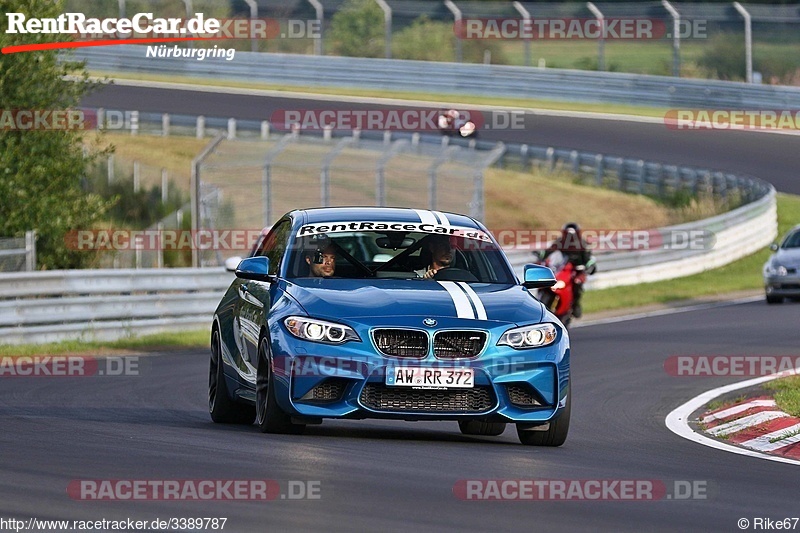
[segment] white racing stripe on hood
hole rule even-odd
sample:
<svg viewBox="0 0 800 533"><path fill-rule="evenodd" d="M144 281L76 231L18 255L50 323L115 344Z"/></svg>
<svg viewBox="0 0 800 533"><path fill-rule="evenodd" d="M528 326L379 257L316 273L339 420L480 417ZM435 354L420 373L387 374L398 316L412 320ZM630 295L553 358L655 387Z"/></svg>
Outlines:
<svg viewBox="0 0 800 533"><path fill-rule="evenodd" d="M481 320L487 320L487 316L485 308L476 292L465 282L457 282L458 286L462 288L468 296L472 302L474 306L477 313L477 318Z"/></svg>
<svg viewBox="0 0 800 533"><path fill-rule="evenodd" d="M426 224L430 224L437 225L439 224L436 218L432 212L418 209L414 209L414 210L420 218L420 222Z"/></svg>
<svg viewBox="0 0 800 533"><path fill-rule="evenodd" d="M444 215L444 213L437 211L432 211L432 212L440 221L443 226L450 226L450 222L448 218Z"/></svg>
<svg viewBox="0 0 800 533"><path fill-rule="evenodd" d="M437 281L450 295L456 308L457 316L459 318L475 319L475 314L469 299L466 294L455 282L449 281Z"/></svg>

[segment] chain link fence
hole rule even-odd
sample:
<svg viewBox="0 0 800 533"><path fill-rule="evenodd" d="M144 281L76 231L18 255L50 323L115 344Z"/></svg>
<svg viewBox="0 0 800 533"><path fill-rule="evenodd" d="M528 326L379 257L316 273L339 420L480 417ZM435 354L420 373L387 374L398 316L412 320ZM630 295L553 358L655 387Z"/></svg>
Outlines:
<svg viewBox="0 0 800 533"><path fill-rule="evenodd" d="M202 190L215 192L204 194L200 207L200 231L206 230L243 232L254 238L261 228L269 226L289 210L313 207L373 205L403 207L427 207L438 210L468 213L480 219L484 217L483 171L503 154L504 148L501 144L488 151L446 143L428 144L419 142L419 136L374 138L362 134L327 138L289 133L271 135L268 140L223 140L199 165L199 177ZM218 249L202 251L198 260L202 266L220 264L221 256Z"/></svg>
<svg viewBox="0 0 800 533"><path fill-rule="evenodd" d="M14 237L0 238L0 272L9 272L32 271L36 270L36 236L35 231L26 231L24 237Z"/></svg>

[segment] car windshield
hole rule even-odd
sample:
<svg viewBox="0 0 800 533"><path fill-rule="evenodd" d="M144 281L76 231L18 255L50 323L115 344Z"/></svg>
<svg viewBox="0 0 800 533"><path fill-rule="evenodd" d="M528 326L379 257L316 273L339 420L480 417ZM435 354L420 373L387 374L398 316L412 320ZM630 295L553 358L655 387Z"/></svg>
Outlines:
<svg viewBox="0 0 800 533"><path fill-rule="evenodd" d="M796 231L793 233L788 235L784 241L781 247L785 249L790 248L800 248L800 231Z"/></svg>
<svg viewBox="0 0 800 533"><path fill-rule="evenodd" d="M449 267L439 268L434 280L511 284L516 283L502 253L494 243L477 239L419 232L395 231L356 231L333 233L308 237L298 237L297 244L289 253L289 263L288 276L292 278L312 277L319 276L323 277L369 279L394 279L423 280L424 273L435 265L435 257L445 256L445 263L449 262Z"/></svg>

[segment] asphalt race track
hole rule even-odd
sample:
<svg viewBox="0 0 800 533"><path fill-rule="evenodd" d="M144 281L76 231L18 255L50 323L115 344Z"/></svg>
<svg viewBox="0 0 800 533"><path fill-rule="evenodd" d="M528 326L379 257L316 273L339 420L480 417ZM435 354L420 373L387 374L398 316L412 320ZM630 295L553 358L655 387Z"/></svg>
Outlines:
<svg viewBox="0 0 800 533"><path fill-rule="evenodd" d="M752 175L771 182L778 191L800 194L800 150L800 138L794 135L736 131L685 131L671 130L661 123L651 123L553 116L527 113L524 130L482 132L482 139L534 144L591 151L672 164L679 164ZM285 97L228 94L115 85L111 85L87 97L82 104L87 106L147 112L162 112L244 119L269 120L273 112L280 110L335 109L389 109L398 107L333 101L300 99Z"/></svg>
<svg viewBox="0 0 800 533"><path fill-rule="evenodd" d="M196 516L229 518L224 531L342 530L357 531L738 531L737 519L758 517L779 518L798 516L797 467L728 453L688 442L670 433L663 424L667 413L688 398L732 379L671 377L661 368L667 356L679 354L796 354L800 304L769 306L760 302L575 329L573 335L574 410L570 436L564 447L547 449L521 446L511 426L500 438L461 436L455 423L359 421L326 422L301 436L266 435L251 427L222 426L211 423L206 410L207 354L203 351L143 356L139 376L4 378L0 407L3 423L0 439L4 467L0 473L0 516L87 520L132 518L146 520ZM144 501L79 501L67 496L67 486L75 479L269 479L277 481L285 495L289 481L318 481L320 499L230 502ZM671 493L675 481L700 482L707 490L707 499L643 501L464 501L454 497L453 486L463 479L652 480L663 482Z"/></svg>

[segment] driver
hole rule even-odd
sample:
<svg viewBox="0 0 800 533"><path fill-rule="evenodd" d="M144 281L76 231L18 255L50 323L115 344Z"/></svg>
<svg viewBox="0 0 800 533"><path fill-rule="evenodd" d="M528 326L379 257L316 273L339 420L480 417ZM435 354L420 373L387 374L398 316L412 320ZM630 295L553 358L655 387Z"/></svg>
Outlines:
<svg viewBox="0 0 800 533"><path fill-rule="evenodd" d="M432 279L439 270L452 266L454 256L453 249L449 237L445 235L430 235L427 239L427 248L431 255L431 264L421 270L415 272L424 279Z"/></svg>
<svg viewBox="0 0 800 533"><path fill-rule="evenodd" d="M328 239L321 239L305 251L304 256L305 261L309 266L309 276L316 277L328 278L334 276L336 265L336 249L332 242Z"/></svg>

